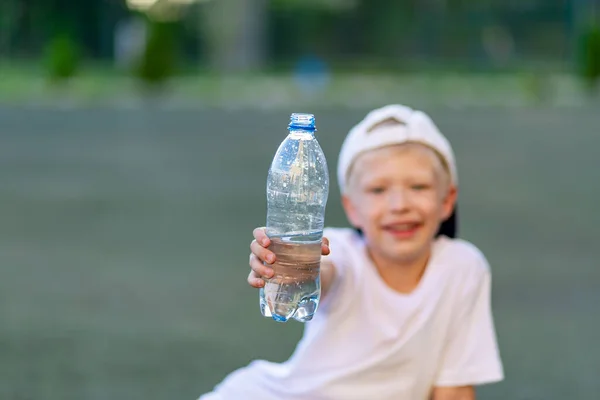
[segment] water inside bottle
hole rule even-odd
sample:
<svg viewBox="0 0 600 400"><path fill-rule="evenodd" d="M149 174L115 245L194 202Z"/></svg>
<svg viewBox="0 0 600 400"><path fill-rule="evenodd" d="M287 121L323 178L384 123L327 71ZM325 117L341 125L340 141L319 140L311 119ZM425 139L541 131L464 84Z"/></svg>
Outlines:
<svg viewBox="0 0 600 400"><path fill-rule="evenodd" d="M276 262L271 266L274 270L274 276L265 282L261 299L261 310L264 315L272 318L277 321L284 322L292 318L304 322L311 320L318 307L321 287L320 282L321 244L320 234L280 237L271 237L271 244L268 248L276 254Z"/></svg>

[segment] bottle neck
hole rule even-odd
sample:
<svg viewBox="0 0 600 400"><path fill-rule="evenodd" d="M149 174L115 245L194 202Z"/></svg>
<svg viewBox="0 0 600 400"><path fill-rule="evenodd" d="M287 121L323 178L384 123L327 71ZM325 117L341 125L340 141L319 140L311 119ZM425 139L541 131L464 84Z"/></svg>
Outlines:
<svg viewBox="0 0 600 400"><path fill-rule="evenodd" d="M289 134L294 137L297 137L306 139L313 138L315 130L313 129L294 128L296 127L289 129Z"/></svg>

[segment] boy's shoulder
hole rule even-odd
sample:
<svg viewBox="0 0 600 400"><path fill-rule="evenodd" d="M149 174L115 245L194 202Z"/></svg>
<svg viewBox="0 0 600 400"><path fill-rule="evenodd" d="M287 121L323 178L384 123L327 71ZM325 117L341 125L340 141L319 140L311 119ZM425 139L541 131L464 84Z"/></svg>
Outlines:
<svg viewBox="0 0 600 400"><path fill-rule="evenodd" d="M329 246L331 249L331 254L327 258L333 262L337 266L348 264L355 264L357 259L356 252L360 252L363 242L363 238L356 229L343 227L326 227L323 231L323 236L329 240Z"/></svg>
<svg viewBox="0 0 600 400"><path fill-rule="evenodd" d="M482 250L473 243L467 240L459 238L450 238L443 236L437 239L436 244L439 248L438 255L440 263L452 268L455 271L459 270L465 274L473 274L482 277L491 273L490 265Z"/></svg>

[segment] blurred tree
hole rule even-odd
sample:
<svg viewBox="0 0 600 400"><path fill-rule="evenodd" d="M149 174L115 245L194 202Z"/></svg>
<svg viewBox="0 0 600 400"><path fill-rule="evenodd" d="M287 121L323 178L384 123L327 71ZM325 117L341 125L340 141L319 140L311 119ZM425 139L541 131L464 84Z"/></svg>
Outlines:
<svg viewBox="0 0 600 400"><path fill-rule="evenodd" d="M200 7L200 15L199 22L207 41L207 48L210 66L219 71L246 71L258 69L264 66L266 60L265 37L267 22L266 16L267 0L220 0L207 2Z"/></svg>
<svg viewBox="0 0 600 400"><path fill-rule="evenodd" d="M338 10L338 11L351 9L355 8L359 0L271 0L271 4L276 7L282 7L298 9L300 8L309 9L321 9Z"/></svg>
<svg viewBox="0 0 600 400"><path fill-rule="evenodd" d="M67 34L58 34L50 40L47 46L45 58L47 71L49 78L52 83L59 83L67 80L75 75L79 66L79 50L77 44L71 35Z"/></svg>
<svg viewBox="0 0 600 400"><path fill-rule="evenodd" d="M589 90L593 92L598 86L600 82L600 23L596 21L592 21L583 31L580 38L580 61L579 70L582 78Z"/></svg>
<svg viewBox="0 0 600 400"><path fill-rule="evenodd" d="M577 29L568 25L578 26L569 10L582 8L571 4L588 4L596 0L303 0L196 0L198 11L186 16L185 10L179 17L193 21L194 28L181 33L177 40L185 45L185 57L197 63L206 53L214 69L226 71L244 71L262 68L269 61L289 61L303 53L317 53L321 58L342 59L345 63L353 61L377 60L382 65L396 65L419 59L444 66L458 59L467 67L496 65L500 56L504 58L502 64L536 60L566 62L576 46ZM37 57L45 51L48 39L63 33L65 25L79 42L82 57L105 59L113 56L115 26L131 13L126 0L0 0L0 55ZM510 36L512 43L508 52L506 44ZM161 6L168 3L164 0L158 0Z"/></svg>
<svg viewBox="0 0 600 400"><path fill-rule="evenodd" d="M318 55L322 57L335 55L337 43L335 34L336 26L339 25L340 15L338 11L326 6L317 7L294 1L286 2L279 0L271 3L268 10L269 16L268 37L269 49L273 57L280 60L293 61L308 54Z"/></svg>
<svg viewBox="0 0 600 400"><path fill-rule="evenodd" d="M0 4L0 59L1 59L10 55L13 40L18 28L22 11L22 4L16 0L3 0Z"/></svg>
<svg viewBox="0 0 600 400"><path fill-rule="evenodd" d="M398 1L394 0L364 1L359 2L356 10L356 14L363 31L361 48L374 56L391 58L390 56L395 58L402 55L404 46L401 44L406 41L411 31L414 27L417 5L417 0Z"/></svg>
<svg viewBox="0 0 600 400"><path fill-rule="evenodd" d="M179 25L177 21L167 20L159 20L152 18L147 18L147 29L148 35L145 46L137 66L137 75L146 86L154 88L162 87L175 72L177 66L178 56L177 33Z"/></svg>

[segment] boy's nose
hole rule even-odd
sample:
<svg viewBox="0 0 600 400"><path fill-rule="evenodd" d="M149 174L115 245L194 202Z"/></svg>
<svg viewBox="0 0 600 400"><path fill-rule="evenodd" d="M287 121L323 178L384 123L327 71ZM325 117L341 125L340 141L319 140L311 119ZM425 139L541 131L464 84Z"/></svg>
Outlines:
<svg viewBox="0 0 600 400"><path fill-rule="evenodd" d="M400 190L396 190L390 194L389 201L389 206L392 211L397 212L406 211L409 207L409 200L407 195L404 191Z"/></svg>

